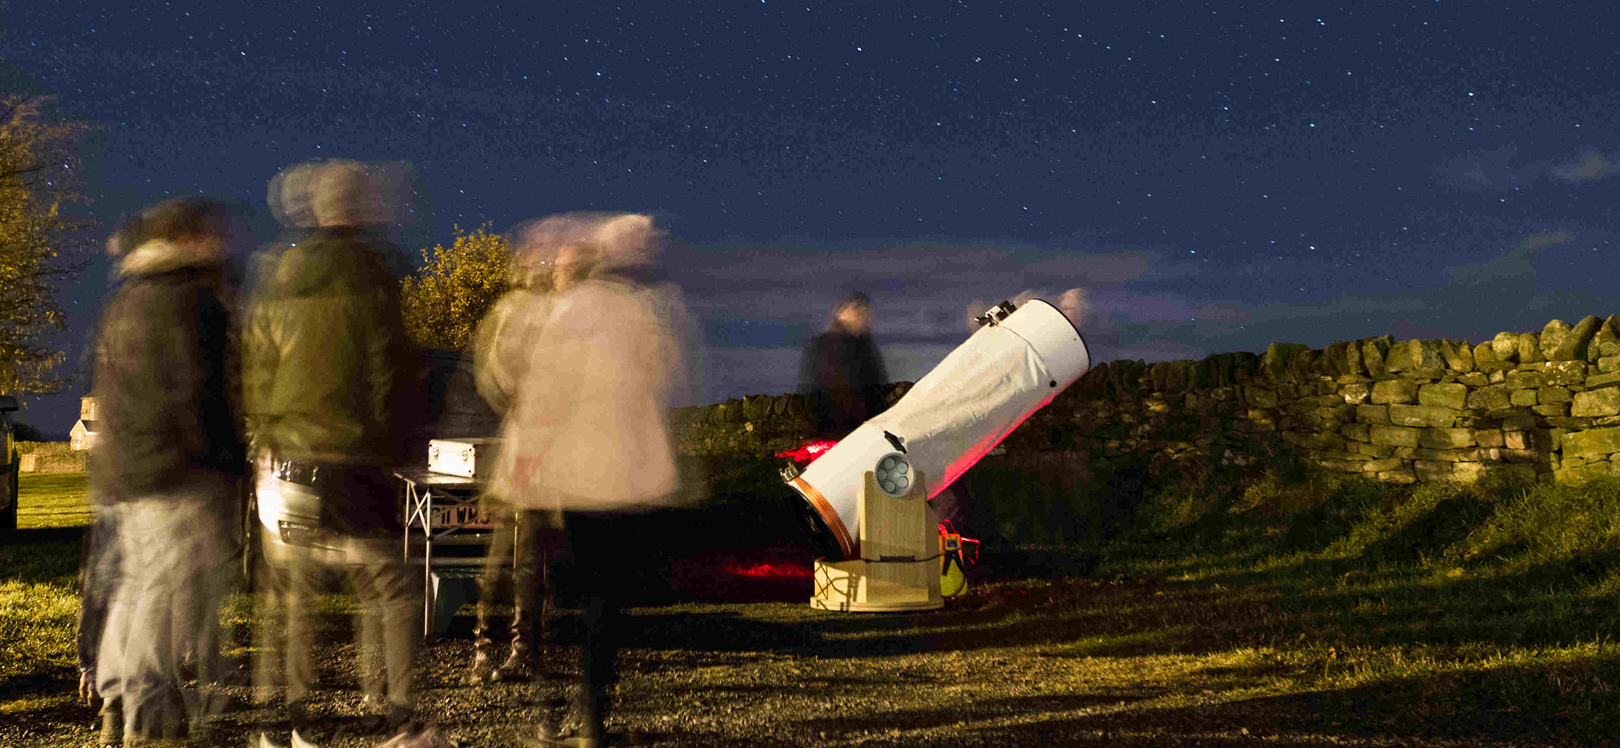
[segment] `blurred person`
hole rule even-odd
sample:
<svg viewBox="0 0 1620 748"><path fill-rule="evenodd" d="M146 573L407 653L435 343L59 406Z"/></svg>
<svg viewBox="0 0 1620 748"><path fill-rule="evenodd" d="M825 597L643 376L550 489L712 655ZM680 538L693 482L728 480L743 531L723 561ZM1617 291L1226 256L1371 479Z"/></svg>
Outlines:
<svg viewBox="0 0 1620 748"><path fill-rule="evenodd" d="M394 734L393 745L421 738L425 728L415 720L414 659L421 614L420 584L398 553L403 521L392 467L402 461L406 430L399 414L406 411L412 361L400 310L398 280L390 268L390 255L399 253L380 231L395 215L383 169L352 161L327 161L290 169L293 177L272 182L272 201L308 207L277 212L295 221L314 221L310 233L256 263L261 276L248 309L243 344L243 383L265 556L271 575L268 586L285 601L285 620L263 619L263 640L256 680L266 688L281 665L292 746L313 746L314 725L308 710L316 596L322 578L337 576L360 598L360 671L366 706L374 711L368 727ZM278 745L268 732L261 732L260 745Z"/></svg>
<svg viewBox="0 0 1620 748"><path fill-rule="evenodd" d="M838 302L826 331L810 340L803 353L800 372L801 391L813 395L818 436L828 439L840 439L886 408L879 387L890 382L884 361L871 336L871 302L864 293L856 292Z"/></svg>
<svg viewBox="0 0 1620 748"><path fill-rule="evenodd" d="M506 414L528 364L527 352L553 307L553 261L570 223L554 218L522 222L508 233L507 243L512 249L506 278L510 290L496 301L479 325L475 335L475 379L480 396L499 414Z"/></svg>
<svg viewBox="0 0 1620 748"><path fill-rule="evenodd" d="M110 683L107 693L112 699L104 699L102 686L99 682L97 665L110 608L121 578L116 495L94 490L89 495L92 517L83 548L78 579L81 591L76 633L76 652L79 675L78 693L80 702L96 711L102 724L98 744L104 746L121 745L123 730L121 703L116 697L117 683ZM138 221L130 220L123 223L108 240L108 256L118 256L127 253ZM89 368L94 366L96 346L87 347L85 355ZM92 334L92 340L100 339L99 331ZM119 276L114 268L114 280Z"/></svg>
<svg viewBox="0 0 1620 748"><path fill-rule="evenodd" d="M688 364L694 331L678 288L664 278L654 263L661 236L649 215L569 214L582 225L577 239L561 245L553 269L557 303L529 357L529 366L502 431L505 446L491 480L509 501L529 509L565 509L569 544L585 603L580 660L581 678L565 714L549 709L538 731L543 745L605 746L606 725L621 633L621 613L631 589L630 578L655 538L634 537L631 516L672 506L681 489L667 411L672 401L687 397L693 383Z"/></svg>
<svg viewBox="0 0 1620 748"><path fill-rule="evenodd" d="M107 245L120 282L104 312L95 351L95 383L101 439L92 454L91 491L102 511L91 542L100 558L88 566L88 584L97 594L111 590L95 668L98 694L103 698L101 744L115 744L120 725L124 745L176 740L189 730L193 742L207 743L211 719L219 709L218 608L230 584L238 487L245 465L234 386L238 363L225 275L230 215L221 204L199 198L162 202L144 211ZM183 669L188 655L194 658L198 687L189 687ZM109 556L116 552L117 579L112 579ZM93 610L80 624L95 627Z"/></svg>
<svg viewBox="0 0 1620 748"><path fill-rule="evenodd" d="M92 492L90 498L92 517L83 550L79 575L81 603L77 621L76 650L79 679L79 701L100 713L105 705L97 679L97 661L109 609L120 579L117 525L116 520L116 502L102 492ZM107 727L114 737L105 744L121 743L122 725L121 716L115 716ZM119 711L116 704L108 715L116 715Z"/></svg>
<svg viewBox="0 0 1620 748"><path fill-rule="evenodd" d="M538 640L543 637L550 598L549 559L563 544L561 510L541 511L516 509L495 491L486 491L481 502L494 519L495 528L479 581L474 657L465 680L474 685L496 680L526 680L533 675ZM528 356L553 308L553 256L575 223L564 218L522 223L510 233L509 245L514 247L507 281L512 289L498 300L476 330L475 377L479 393L497 414L505 417L528 368ZM495 666L496 646L491 618L499 595L503 573L509 569L512 579L513 614L510 622L510 653L504 662Z"/></svg>

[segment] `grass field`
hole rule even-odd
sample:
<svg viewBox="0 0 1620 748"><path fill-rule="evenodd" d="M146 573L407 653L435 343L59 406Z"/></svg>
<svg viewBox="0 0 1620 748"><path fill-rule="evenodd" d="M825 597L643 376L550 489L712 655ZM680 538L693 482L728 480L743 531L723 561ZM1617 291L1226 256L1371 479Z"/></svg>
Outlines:
<svg viewBox="0 0 1620 748"><path fill-rule="evenodd" d="M1148 492L1126 533L1097 548L1033 547L989 549L980 583L940 612L899 616L854 616L816 612L789 596L747 605L694 601L636 611L641 630L626 656L622 723L658 737L656 745L1126 745L1609 745L1620 722L1620 642L1615 641L1620 560L1620 482L1575 488L1508 484L1391 486L1290 468L1245 478L1198 475ZM21 541L0 549L0 723L29 726L30 734L0 725L0 745L74 745L88 737L89 714L72 704L75 571L83 500L83 476L24 476ZM431 644L423 669L424 707L466 745L509 745L508 737L480 731L493 714L530 716L533 696L515 686L469 690L456 680L470 649L465 609L450 637ZM354 708L341 688L322 695L328 714ZM328 745L370 745L340 731Z"/></svg>
<svg viewBox="0 0 1620 748"><path fill-rule="evenodd" d="M1110 545L1097 573L1156 583L1166 601L1155 614L1198 625L1164 644L1180 649L1249 652L1250 670L1278 692L1315 692L1314 701L1346 705L1359 723L1445 724L1445 732L1611 742L1610 727L1620 723L1620 656L1615 636L1620 563L1620 482L1606 481L1578 487L1487 482L1472 487L1438 483L1403 488L1332 474L1270 472L1255 482L1199 491L1167 490L1149 497L1128 536Z"/></svg>
<svg viewBox="0 0 1620 748"><path fill-rule="evenodd" d="M80 527L90 523L90 508L88 503L87 478L85 473L33 474L24 473L19 476L19 491L25 498L19 506L18 529L32 529Z"/></svg>
<svg viewBox="0 0 1620 748"><path fill-rule="evenodd" d="M19 475L18 531L0 547L0 694L8 694L0 703L0 721L38 712L61 714L72 710L77 677L74 635L79 604L77 576L85 527L90 519L85 474Z"/></svg>

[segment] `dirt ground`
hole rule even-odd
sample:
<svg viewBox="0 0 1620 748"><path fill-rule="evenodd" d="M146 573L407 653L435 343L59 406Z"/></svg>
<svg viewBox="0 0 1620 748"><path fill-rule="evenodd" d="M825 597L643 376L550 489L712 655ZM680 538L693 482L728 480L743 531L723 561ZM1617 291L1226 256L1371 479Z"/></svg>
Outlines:
<svg viewBox="0 0 1620 748"><path fill-rule="evenodd" d="M1418 681L1343 689L1267 652L1186 645L1198 637L1166 637L1149 627L1122 632L1098 611L1134 608L1132 621L1152 620L1159 595L1152 582L1126 583L1074 578L984 583L938 612L882 615L829 613L808 608L810 580L801 577L748 579L716 575L706 582L708 600L636 609L629 618L612 730L634 743L655 746L1238 746L1256 745L1465 746L1592 744L1560 737L1555 714L1504 713L1487 698L1432 701L1427 684ZM426 642L419 675L421 713L461 746L526 746L545 699L561 698L574 665L577 618L564 608L554 620L545 660L550 676L531 683L466 687L460 679L472 653L472 610L463 608L446 635ZM319 745L342 748L377 745L383 737L363 734L353 646L346 615L325 616L312 711L320 721ZM42 700L2 734L14 746L93 746L92 713L72 702L70 682L49 685L64 697ZM254 707L251 689L233 688L239 707L222 718L219 744L244 747L262 727L283 718L278 709ZM1184 621L1167 621L1169 630L1185 629Z"/></svg>

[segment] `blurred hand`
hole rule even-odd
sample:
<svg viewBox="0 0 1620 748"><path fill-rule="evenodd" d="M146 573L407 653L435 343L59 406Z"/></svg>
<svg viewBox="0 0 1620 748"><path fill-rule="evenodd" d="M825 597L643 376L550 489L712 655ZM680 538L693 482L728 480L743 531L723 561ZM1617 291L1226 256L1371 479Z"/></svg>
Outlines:
<svg viewBox="0 0 1620 748"><path fill-rule="evenodd" d="M93 705L100 699L96 684L96 673L94 669L81 670L78 687L78 693L81 704L88 705Z"/></svg>

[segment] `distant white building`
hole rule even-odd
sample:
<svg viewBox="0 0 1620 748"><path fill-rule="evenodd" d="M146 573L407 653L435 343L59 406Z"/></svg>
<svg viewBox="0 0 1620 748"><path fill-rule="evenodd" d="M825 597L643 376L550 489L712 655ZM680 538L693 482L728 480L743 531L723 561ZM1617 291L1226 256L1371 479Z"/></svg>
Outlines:
<svg viewBox="0 0 1620 748"><path fill-rule="evenodd" d="M88 396L81 398L81 411L79 419L70 431L70 446L72 450L85 451L91 450L95 445L97 438L96 425L97 419L97 407L96 398Z"/></svg>

